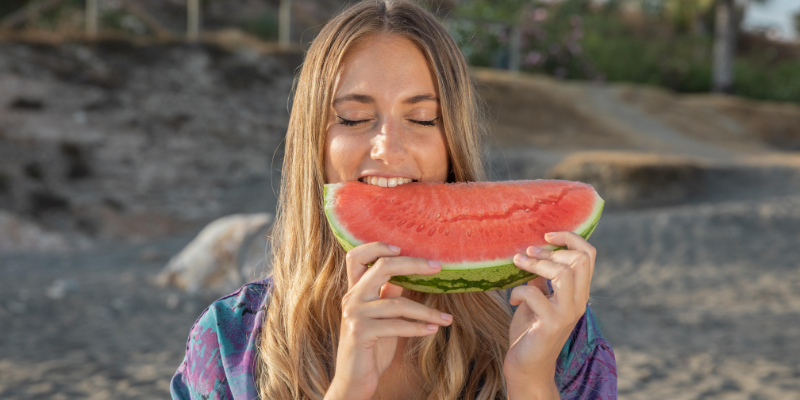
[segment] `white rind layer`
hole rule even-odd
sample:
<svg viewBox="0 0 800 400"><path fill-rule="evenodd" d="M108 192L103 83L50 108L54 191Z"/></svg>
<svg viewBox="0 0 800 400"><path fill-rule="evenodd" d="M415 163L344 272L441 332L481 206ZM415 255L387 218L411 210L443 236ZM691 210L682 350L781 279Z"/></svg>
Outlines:
<svg viewBox="0 0 800 400"><path fill-rule="evenodd" d="M325 199L324 209L329 221L333 228L335 234L348 243L351 247L344 246L346 251L348 251L352 248L362 245L364 243L352 236L347 229L344 228L339 222L333 206L336 192L344 185L342 184L327 184L324 189Z"/></svg>

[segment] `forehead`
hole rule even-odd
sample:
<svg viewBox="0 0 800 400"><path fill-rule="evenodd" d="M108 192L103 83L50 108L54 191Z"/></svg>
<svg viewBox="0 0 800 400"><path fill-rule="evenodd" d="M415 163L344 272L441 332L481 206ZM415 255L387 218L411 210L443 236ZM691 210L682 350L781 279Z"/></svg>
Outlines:
<svg viewBox="0 0 800 400"><path fill-rule="evenodd" d="M410 96L426 93L438 95L434 73L422 51L410 40L399 35L382 33L368 36L352 47L343 60L337 79L335 97L352 93L360 93L387 100L397 97Z"/></svg>

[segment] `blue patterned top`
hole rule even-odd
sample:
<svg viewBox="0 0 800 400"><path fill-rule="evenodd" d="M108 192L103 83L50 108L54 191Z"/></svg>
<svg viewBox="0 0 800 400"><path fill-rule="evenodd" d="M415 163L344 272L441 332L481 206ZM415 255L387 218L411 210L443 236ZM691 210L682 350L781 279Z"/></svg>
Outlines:
<svg viewBox="0 0 800 400"><path fill-rule="evenodd" d="M173 399L234 400L258 400L254 380L254 369L256 358L256 346L272 287L271 278L245 285L237 291L214 302L202 313L192 328L188 339L185 358L171 381L171 394ZM616 368L613 350L602 336L595 317L588 306L586 312L577 323L570 337L562 349L556 365L556 383L563 400L617 399Z"/></svg>

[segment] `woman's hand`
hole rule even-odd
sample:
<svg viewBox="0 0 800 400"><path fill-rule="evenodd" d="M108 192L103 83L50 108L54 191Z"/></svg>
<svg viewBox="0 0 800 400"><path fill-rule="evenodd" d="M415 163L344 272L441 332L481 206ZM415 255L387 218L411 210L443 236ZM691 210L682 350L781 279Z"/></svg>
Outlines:
<svg viewBox="0 0 800 400"><path fill-rule="evenodd" d="M342 318L334 378L325 399L370 399L376 391L380 376L389 366L394 358L399 337L412 337L433 335L439 326L448 326L452 320L452 316L402 297L403 288L387 282L392 276L415 274L428 275L438 273L442 267L440 263L419 258L399 257L401 249L381 243L369 243L354 248L347 253L346 262L349 288L342 300ZM408 320L420 320L424 323L412 322Z"/></svg>
<svg viewBox="0 0 800 400"><path fill-rule="evenodd" d="M510 339L511 345L504 362L504 372L509 390L509 399L514 400L513 393L521 393L527 398L559 398L554 382L556 361L561 350L577 322L584 314L589 297L591 282L597 250L580 236L571 232L558 232L545 235L547 242L556 246L567 246L566 250L552 251L529 246L525 254L517 254L513 262L520 268L540 276L534 280L512 290L509 302L513 305L518 305L510 327ZM551 296L544 279L550 279L555 291Z"/></svg>

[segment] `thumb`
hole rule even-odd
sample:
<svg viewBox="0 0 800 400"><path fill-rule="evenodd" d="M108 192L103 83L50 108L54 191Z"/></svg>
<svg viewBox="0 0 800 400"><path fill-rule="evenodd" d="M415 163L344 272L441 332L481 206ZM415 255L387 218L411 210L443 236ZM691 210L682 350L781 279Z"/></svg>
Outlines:
<svg viewBox="0 0 800 400"><path fill-rule="evenodd" d="M527 283L528 286L533 286L539 289L545 296L549 296L550 295L550 291L547 285L546 278L540 276L528 282Z"/></svg>
<svg viewBox="0 0 800 400"><path fill-rule="evenodd" d="M403 287L390 283L386 283L381 287L380 294L380 299L392 298L401 296L403 292Z"/></svg>

